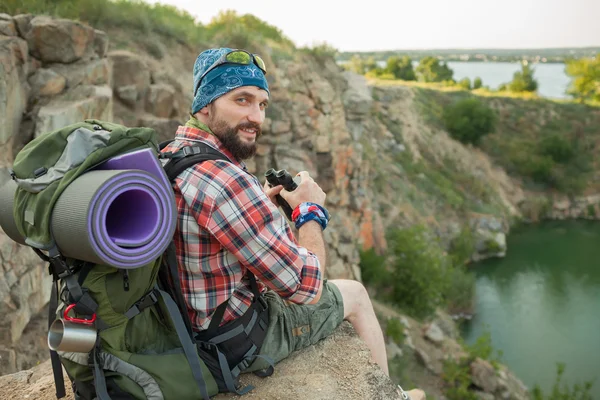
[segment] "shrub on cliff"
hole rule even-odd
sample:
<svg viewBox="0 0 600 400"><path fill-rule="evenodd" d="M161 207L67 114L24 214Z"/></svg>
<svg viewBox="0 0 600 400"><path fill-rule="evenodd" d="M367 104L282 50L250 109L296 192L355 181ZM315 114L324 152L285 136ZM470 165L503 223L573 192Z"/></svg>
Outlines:
<svg viewBox="0 0 600 400"><path fill-rule="evenodd" d="M445 278L446 256L441 248L429 234L425 227L419 225L404 229L394 230L389 234L388 245L393 257L391 264L391 282L394 288L391 297L393 302L413 315L422 318L432 314L437 306L441 305L446 285Z"/></svg>
<svg viewBox="0 0 600 400"><path fill-rule="evenodd" d="M476 98L469 98L460 100L446 108L443 113L443 120L446 128L452 137L464 143L478 144L483 136L488 134L494 131L497 118L493 110Z"/></svg>
<svg viewBox="0 0 600 400"><path fill-rule="evenodd" d="M386 257L382 255L378 255L372 247L370 249L360 252L360 259L361 277L364 283L369 285L376 286L385 282L387 278L386 263L385 264Z"/></svg>
<svg viewBox="0 0 600 400"><path fill-rule="evenodd" d="M472 248L463 243L460 249L453 247L447 255L435 235L422 225L416 225L408 228L390 230L387 235L388 249L384 255L378 255L371 249L360 253L361 259L360 264L362 277L365 284L376 290L378 299L392 303L410 315L417 318L425 318L433 314L438 306L445 307L452 313L471 312L474 293L474 275L465 269L464 262L471 256L464 254L465 248Z"/></svg>
<svg viewBox="0 0 600 400"><path fill-rule="evenodd" d="M571 160L576 155L570 140L563 135L553 134L542 139L539 145L539 147L541 154L551 157L556 163L565 163Z"/></svg>
<svg viewBox="0 0 600 400"><path fill-rule="evenodd" d="M562 378L566 367L564 363L557 363L557 375L551 392L547 397L541 388L536 384L532 392L533 400L592 400L592 396L590 392L594 382L587 381L582 384L578 384L570 385L562 382Z"/></svg>

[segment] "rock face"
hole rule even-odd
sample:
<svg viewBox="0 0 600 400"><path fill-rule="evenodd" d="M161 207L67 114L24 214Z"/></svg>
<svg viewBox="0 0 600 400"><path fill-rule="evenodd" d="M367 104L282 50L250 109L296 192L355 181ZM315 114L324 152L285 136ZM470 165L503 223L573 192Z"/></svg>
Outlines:
<svg viewBox="0 0 600 400"><path fill-rule="evenodd" d="M0 367L0 373L7 373L16 371L21 364L13 347L20 338L31 317L38 313L43 306L49 301L51 282L48 278L46 269L40 259L31 250L13 242L0 229L0 313L3 317L0 321L0 354L2 354L2 361ZM43 337L43 331L38 334Z"/></svg>
<svg viewBox="0 0 600 400"><path fill-rule="evenodd" d="M28 46L26 41L21 38L14 36L0 36L0 144L3 150L0 156L0 163L4 163L12 162L13 154L13 145L17 137L19 130L27 104L28 100L29 85L27 81L28 63Z"/></svg>
<svg viewBox="0 0 600 400"><path fill-rule="evenodd" d="M7 180L6 168L12 165L16 152L33 137L83 119L90 118L113 120L113 97L110 82L112 71L106 56L107 36L103 33L77 22L29 15L9 16L1 13L0 18L0 145L2 149L0 156L1 185ZM49 300L51 281L44 265L32 250L15 244L0 230L0 337L1 373L13 372L22 364L13 347L20 339L23 331L32 316L38 313Z"/></svg>

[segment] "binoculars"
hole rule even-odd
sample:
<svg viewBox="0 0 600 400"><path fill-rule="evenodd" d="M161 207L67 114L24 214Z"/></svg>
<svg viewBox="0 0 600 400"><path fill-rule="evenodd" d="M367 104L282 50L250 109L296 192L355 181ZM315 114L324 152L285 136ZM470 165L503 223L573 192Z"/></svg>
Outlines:
<svg viewBox="0 0 600 400"><path fill-rule="evenodd" d="M267 181L271 187L282 185L284 189L288 191L292 191L296 189L302 178L298 176L294 178L284 169L278 171L273 169L269 169L265 174ZM288 220L292 221L292 213L293 211L291 207L280 195L276 195L276 199L278 203L282 209Z"/></svg>

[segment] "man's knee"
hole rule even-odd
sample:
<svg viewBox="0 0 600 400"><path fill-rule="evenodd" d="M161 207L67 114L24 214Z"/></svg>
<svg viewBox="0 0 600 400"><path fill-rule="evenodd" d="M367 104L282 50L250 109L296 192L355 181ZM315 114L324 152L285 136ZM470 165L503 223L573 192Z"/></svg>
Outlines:
<svg viewBox="0 0 600 400"><path fill-rule="evenodd" d="M330 282L336 285L340 291L344 304L344 318L346 319L354 317L362 313L372 311L372 305L367 290L361 282L354 280L331 280Z"/></svg>

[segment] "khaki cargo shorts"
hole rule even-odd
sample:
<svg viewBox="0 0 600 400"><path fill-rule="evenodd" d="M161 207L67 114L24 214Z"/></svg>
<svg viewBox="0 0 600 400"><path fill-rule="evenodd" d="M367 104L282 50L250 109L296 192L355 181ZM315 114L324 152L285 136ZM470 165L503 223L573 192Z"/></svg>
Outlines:
<svg viewBox="0 0 600 400"><path fill-rule="evenodd" d="M318 303L310 305L289 304L272 291L268 291L265 296L269 306L269 325L263 346L258 354L272 358L276 363L286 358L293 352L316 343L330 335L343 321L344 313L344 308L341 294L338 288L325 280L323 284L323 291ZM268 363L259 357L244 372L251 372L269 367Z"/></svg>

